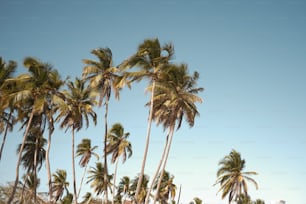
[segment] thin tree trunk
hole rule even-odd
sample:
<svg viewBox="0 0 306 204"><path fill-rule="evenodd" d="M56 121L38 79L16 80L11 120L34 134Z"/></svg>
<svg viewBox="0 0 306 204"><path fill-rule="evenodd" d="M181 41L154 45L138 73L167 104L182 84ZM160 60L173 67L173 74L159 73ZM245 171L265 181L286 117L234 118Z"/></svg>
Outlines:
<svg viewBox="0 0 306 204"><path fill-rule="evenodd" d="M146 161L149 146L150 138L151 127L153 115L153 107L155 84L155 80L153 79L152 89L150 102L150 106L148 122L147 132L145 148L144 153L141 169L141 171L139 177L135 194L135 196L134 200L138 203L138 198L141 187L142 182L143 178Z"/></svg>
<svg viewBox="0 0 306 204"><path fill-rule="evenodd" d="M106 148L107 144L107 140L108 124L108 120L107 122L108 116L108 107L109 97L107 97L105 103L105 126L104 143L104 167L105 171L104 172L105 189L105 203L108 204L108 173L107 156ZM102 204L103 204L103 198L102 200Z"/></svg>
<svg viewBox="0 0 306 204"><path fill-rule="evenodd" d="M37 191L37 161L38 147L39 137L40 136L36 135L35 145L34 160L34 168L33 166L34 170L33 168L34 174L34 203L36 204L37 202L37 195L36 197Z"/></svg>
<svg viewBox="0 0 306 204"><path fill-rule="evenodd" d="M113 187L112 198L113 196L112 203L113 204L114 204L115 194L116 186L116 182L117 170L119 158L117 158L115 165L115 170L114 174Z"/></svg>
<svg viewBox="0 0 306 204"><path fill-rule="evenodd" d="M49 200L50 204L54 204L53 203L52 188L51 175L50 160L49 157L51 145L51 139L52 131L53 130L49 129L53 127L49 127L48 141L47 145L46 154L45 152L46 162L47 177L48 181L49 195Z"/></svg>
<svg viewBox="0 0 306 204"><path fill-rule="evenodd" d="M81 189L84 178L87 170L88 164L89 163L87 163L84 170L81 181L80 186L78 192L78 198L80 195Z"/></svg>
<svg viewBox="0 0 306 204"><path fill-rule="evenodd" d="M75 167L75 165L74 146L75 146L74 143L75 138L74 133L74 126L72 129L72 167L73 179L73 183L74 199L74 203L77 204L77 198L76 183Z"/></svg>
<svg viewBox="0 0 306 204"><path fill-rule="evenodd" d="M163 165L161 171L157 187L156 192L154 198L153 204L155 204L157 199L159 190L161 185L162 180L165 169L169 154L170 150L173 137L174 133L174 127L175 127L173 124L171 127L170 125L169 137L169 141L165 156Z"/></svg>
<svg viewBox="0 0 306 204"><path fill-rule="evenodd" d="M26 130L24 134L22 143L18 154L18 158L16 168L16 176L13 188L12 193L7 203L7 204L11 204L12 200L13 201L16 191L17 186L19 181L19 169L21 161L22 154L25 144L27 137L32 121L34 114L34 110L33 108L27 125Z"/></svg>
<svg viewBox="0 0 306 204"><path fill-rule="evenodd" d="M164 160L165 155L168 144L168 139L169 135L167 135L165 145L163 149L163 151L160 161L153 177L148 191L146 196L145 203L146 204L148 204L151 191L152 191L154 183L158 175L158 174L160 171L161 166Z"/></svg>
<svg viewBox="0 0 306 204"><path fill-rule="evenodd" d="M6 139L9 126L10 125L6 124L5 131L4 133L2 142L1 146L0 155L0 160L1 160L4 147L5 143L6 143ZM10 111L9 117L7 122L9 123L11 119L12 111Z"/></svg>
<svg viewBox="0 0 306 204"><path fill-rule="evenodd" d="M179 204L181 193L181 186L180 184L178 197L177 204Z"/></svg>

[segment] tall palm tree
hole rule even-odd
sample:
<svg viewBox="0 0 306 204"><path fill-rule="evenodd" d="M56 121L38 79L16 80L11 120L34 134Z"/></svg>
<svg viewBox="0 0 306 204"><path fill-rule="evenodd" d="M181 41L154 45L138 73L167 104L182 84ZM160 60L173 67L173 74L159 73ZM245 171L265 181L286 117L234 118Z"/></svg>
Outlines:
<svg viewBox="0 0 306 204"><path fill-rule="evenodd" d="M173 174L171 177L169 172L165 171L163 174L163 176L159 192L155 192L159 195L158 196L159 203L164 204L174 202L174 198L176 194L176 186L173 182L174 178ZM159 182L155 182L154 189L157 189L158 183Z"/></svg>
<svg viewBox="0 0 306 204"><path fill-rule="evenodd" d="M107 158L106 148L108 128L108 106L111 95L112 89L115 93L116 99L119 99L119 90L120 90L117 86L117 81L119 80L119 76L116 74L119 70L117 67L113 66L112 53L111 49L107 48L99 48L91 51L91 53L97 57L99 61L90 60L85 58L83 61L86 65L83 70L83 78L89 81L89 85L92 89L97 91L99 94L99 108L105 99L105 105L104 126L105 130L103 139L104 147L103 153L104 157L104 163L105 173L104 178L106 181L108 173ZM105 200L108 201L108 190L105 186Z"/></svg>
<svg viewBox="0 0 306 204"><path fill-rule="evenodd" d="M247 181L253 183L257 190L258 185L254 179L249 176L252 175L257 175L257 173L253 171L245 172L243 171L245 167L245 160L241 158L240 153L233 149L229 154L224 157L219 163L220 167L217 172L217 179L216 184L220 184L220 189L218 192L222 191L222 200L228 195L228 200L230 204L233 200L238 201L240 195L244 194L245 196L249 196L248 195Z"/></svg>
<svg viewBox="0 0 306 204"><path fill-rule="evenodd" d="M88 179L87 183L91 183L91 189L92 187L97 196L100 195L102 195L106 193L105 190L106 188L111 189L111 183L109 182L112 178L113 177L112 175L108 175L108 177L105 181L104 173L105 169L102 163L101 162L97 162L96 165L96 167L91 167L88 173L89 173ZM102 202L103 204L103 200L102 198ZM104 201L107 202L109 201Z"/></svg>
<svg viewBox="0 0 306 204"><path fill-rule="evenodd" d="M126 133L125 134L123 126L119 123L117 123L112 126L107 136L108 143L106 147L106 150L107 154L112 154L111 162L116 164L115 165L115 169L113 183L113 190L112 195L113 193L113 199L112 203L114 204L115 195L116 183L117 168L118 166L119 157L122 157L122 161L123 163L126 161L127 157L130 158L132 154L132 147L131 143L127 140L130 134L131 133Z"/></svg>
<svg viewBox="0 0 306 204"><path fill-rule="evenodd" d="M68 90L66 90L62 93L66 96L64 100L58 100L57 108L58 112L56 119L56 121L60 121L60 128L66 128L66 131L71 128L72 136L72 164L73 184L74 200L75 204L77 204L76 177L75 176L75 144L74 145L75 137L75 131L79 131L83 126L84 121L85 123L86 129L89 125L89 119L91 118L96 126L97 116L93 109L93 107L95 104L94 98L91 97L91 91L89 87L85 87L85 81L76 78L74 82L70 81L67 84Z"/></svg>
<svg viewBox="0 0 306 204"><path fill-rule="evenodd" d="M1 160L4 147L6 140L7 132L12 130L14 122L15 121L13 115L13 108L9 106L10 107L4 107L1 99L0 108L0 134L4 133L3 136L0 152L0 160ZM2 86L5 81L6 80L12 77L12 76L16 69L17 65L17 63L13 61L9 61L7 65L4 60L0 57L0 97L2 98L4 97L3 92L1 89L7 88ZM5 109L9 109L9 112L6 112Z"/></svg>
<svg viewBox="0 0 306 204"><path fill-rule="evenodd" d="M34 116L42 114L45 108L45 101L47 101L49 97L53 95L57 85L54 81L53 75L57 74L57 71L52 69L52 66L48 64L31 57L27 57L24 61L24 66L28 69L28 73L20 75L14 78L5 80L2 87L10 87L9 89L5 89L5 97L4 101L13 101L13 103L18 109L18 115L19 119L27 118L27 125L26 125L22 142L18 156L16 168L16 176L13 191L11 196L8 201L8 204L12 202L16 189L19 179L19 168L22 154L26 139L31 126L32 120Z"/></svg>
<svg viewBox="0 0 306 204"><path fill-rule="evenodd" d="M79 197L83 181L85 174L87 170L88 164L90 160L92 155L95 156L99 161L99 155L93 151L99 146L95 146L91 147L91 140L86 138L87 139L82 139L82 141L77 147L76 156L81 156L81 158L79 162L79 165L84 168L85 167L83 175L81 181L78 193L78 197Z"/></svg>
<svg viewBox="0 0 306 204"><path fill-rule="evenodd" d="M52 191L54 202L57 202L62 196L64 192L65 189L67 194L70 192L68 190L69 182L67 182L67 175L66 171L61 169L57 169L55 173L53 174L52 175L53 179L52 184Z"/></svg>
<svg viewBox="0 0 306 204"><path fill-rule="evenodd" d="M172 65L164 72L162 77L157 82L155 92L153 111L153 117L157 124L162 124L165 129L168 129L168 135L166 141L164 158L162 160L161 175L159 178L159 183L157 187L157 193L161 183L162 179L162 175L165 170L173 138L175 128L180 129L182 122L184 118L190 127L193 127L195 119L195 117L199 115L196 105L196 103L201 103L202 99L197 95L200 92L204 89L196 87L199 76L198 72L194 72L193 75L189 75L187 65L182 64L180 65ZM157 194L155 194L154 203L155 203L157 198ZM155 178L153 178L154 183Z"/></svg>
<svg viewBox="0 0 306 204"><path fill-rule="evenodd" d="M138 197L140 190L146 162L147 155L149 147L151 127L153 114L153 108L154 100L153 102L154 95L155 83L158 78L168 64L172 57L173 57L174 51L172 44L166 44L165 46L161 46L159 41L156 37L156 39L147 39L141 44L139 46L136 54L131 57L123 63L122 68L130 68L135 67L140 69L139 71L129 72L125 73L126 77L134 81L140 81L143 79L149 79L150 83L152 87L150 101L150 107L149 112L147 132L146 141L143 158L136 191L135 195L136 197L136 201L138 201Z"/></svg>

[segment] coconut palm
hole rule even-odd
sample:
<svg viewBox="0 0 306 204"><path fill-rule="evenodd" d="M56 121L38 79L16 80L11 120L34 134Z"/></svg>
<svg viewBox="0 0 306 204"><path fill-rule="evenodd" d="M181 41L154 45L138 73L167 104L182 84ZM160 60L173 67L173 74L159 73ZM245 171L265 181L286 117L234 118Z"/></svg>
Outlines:
<svg viewBox="0 0 306 204"><path fill-rule="evenodd" d="M83 78L89 81L89 85L92 89L97 91L99 94L99 102L98 106L100 107L105 99L105 108L104 123L105 129L103 138L104 148L103 154L104 156L104 163L105 173L104 178L106 181L108 173L107 158L106 148L108 128L108 106L111 95L112 89L115 93L115 97L119 100L119 89L116 84L120 77L117 74L119 70L113 65L112 54L111 49L107 48L99 48L91 51L91 53L97 57L99 61L90 60L85 58L83 61L86 65L83 70ZM105 192L105 200L108 201L108 190L106 187Z"/></svg>
<svg viewBox="0 0 306 204"><path fill-rule="evenodd" d="M254 204L265 204L264 200L260 199L256 199L253 203Z"/></svg>
<svg viewBox="0 0 306 204"><path fill-rule="evenodd" d="M108 177L105 181L104 173L105 169L102 163L101 162L97 162L96 165L96 167L91 167L89 171L88 172L89 174L87 183L91 183L91 189L92 187L97 196L100 195L102 195L106 193L105 190L106 188L111 189L111 183L109 182L112 178L113 177L112 175L108 175ZM105 201L106 203L109 201ZM103 199L102 202L103 204Z"/></svg>
<svg viewBox="0 0 306 204"><path fill-rule="evenodd" d="M160 204L165 204L169 203L174 202L174 198L176 194L176 185L173 183L174 177L172 174L170 177L170 173L166 171L163 174L163 176L159 191L155 193L159 194L158 195L157 200L158 200ZM158 182L155 182L154 188L152 189L156 190L158 185Z"/></svg>
<svg viewBox="0 0 306 204"><path fill-rule="evenodd" d="M195 119L195 117L199 115L196 105L196 103L201 103L202 99L197 95L200 92L204 89L196 87L199 76L198 72L194 72L193 75L189 75L187 65L182 64L180 65L172 65L164 72L162 77L157 82L155 91L153 111L153 117L157 124L162 124L165 129L167 128L169 137L167 136L165 148L165 154L163 154L161 170L160 169L161 175L159 178L159 183L157 187L157 193L162 180L162 175L165 170L166 165L170 150L175 128L178 130L181 126L182 122L184 118L190 127L193 127ZM157 198L157 194L155 194L154 203L155 203ZM155 178L153 178L154 183Z"/></svg>
<svg viewBox="0 0 306 204"><path fill-rule="evenodd" d="M165 46L161 46L158 39L146 39L143 43L139 45L138 49L136 54L131 57L123 63L122 67L127 68L135 67L140 69L139 71L129 72L125 72L125 76L133 81L140 81L143 79L149 79L152 87L151 91L150 104L148 123L146 141L142 163L137 187L135 195L136 197L136 201L138 201L138 197L140 190L145 167L146 161L150 140L151 125L152 123L153 111L155 82L160 76L164 69L168 64L174 54L174 50L172 44L166 44Z"/></svg>
<svg viewBox="0 0 306 204"><path fill-rule="evenodd" d="M78 197L80 194L80 193L83 181L87 168L87 167L92 155L96 157L98 161L99 157L99 155L93 151L99 146L97 146L91 147L91 140L89 139L82 139L82 141L77 147L76 156L81 156L81 158L79 162L79 165L84 168L85 167L83 175L81 181L78 193Z"/></svg>
<svg viewBox="0 0 306 204"><path fill-rule="evenodd" d="M63 92L65 96L65 100L58 100L57 108L58 114L55 121L60 121L60 128L66 128L66 131L71 128L72 136L72 164L73 184L74 202L77 204L76 177L75 176L75 144L74 145L75 132L81 130L83 127L83 123L85 122L86 129L89 125L89 119L91 118L96 126L97 116L93 109L95 102L91 95L91 91L89 87L85 87L85 81L76 78L74 82L70 81L67 83L68 89Z"/></svg>
<svg viewBox="0 0 306 204"><path fill-rule="evenodd" d="M252 204L252 203L251 199L249 195L242 194L238 196L237 201L236 203L239 204Z"/></svg>
<svg viewBox="0 0 306 204"><path fill-rule="evenodd" d="M55 173L53 174L52 175L53 179L52 184L52 192L54 201L57 202L62 196L64 192L65 189L68 195L69 191L68 190L69 182L67 182L67 175L66 171L61 169L57 169Z"/></svg>
<svg viewBox="0 0 306 204"><path fill-rule="evenodd" d="M202 204L202 200L200 199L201 198L195 197L194 196L193 201L190 202L190 204Z"/></svg>
<svg viewBox="0 0 306 204"><path fill-rule="evenodd" d="M216 184L220 184L220 188L218 192L222 191L222 200L228 195L228 200L230 204L233 200L237 202L239 197L243 194L248 197L247 181L253 183L257 190L258 185L254 179L249 176L252 175L257 175L257 173L253 171L245 172L243 171L245 167L245 160L241 158L240 153L233 149L228 156L227 154L219 163L220 167L217 172L217 179Z"/></svg>
<svg viewBox="0 0 306 204"><path fill-rule="evenodd" d="M0 152L0 160L1 160L4 147L6 140L7 132L12 130L14 122L15 121L13 115L13 108L9 106L8 107L2 106L5 104L2 104L2 100L1 101L0 106L0 134L4 133L3 136ZM17 65L17 63L13 61L9 61L7 65L4 60L0 57L0 95L1 99L3 98L4 98L3 91L1 91L1 89L6 89L7 87L2 86L7 79L11 78L16 69ZM9 112L6 112L5 109L8 109Z"/></svg>
<svg viewBox="0 0 306 204"><path fill-rule="evenodd" d="M28 69L28 73L20 75L14 78L5 80L2 87L10 87L5 93L5 103L13 102L14 106L18 108L18 119L27 118L28 120L27 125L26 125L22 142L18 156L16 168L16 176L13 191L8 203L9 204L12 202L16 189L19 179L19 168L22 154L26 139L29 131L31 127L32 120L34 115L38 115L42 114L46 106L46 101L53 95L57 85L54 81L53 75L57 74L57 71L52 69L52 66L48 64L31 57L27 57L24 61L24 66Z"/></svg>
<svg viewBox="0 0 306 204"><path fill-rule="evenodd" d="M147 175L144 175L143 178L141 185L141 187L139 192L138 201L136 202L140 203L144 203L145 201L146 196L148 192L148 188L149 178ZM133 199L137 198L136 197L135 195L137 186L139 181L139 176L136 176L132 181L130 187L130 194Z"/></svg>
<svg viewBox="0 0 306 204"><path fill-rule="evenodd" d="M121 178L119 183L117 191L116 200L120 200L120 201L124 202L124 200L129 199L131 196L131 191L130 187L131 185L131 181L129 177L127 176L125 176Z"/></svg>
<svg viewBox="0 0 306 204"><path fill-rule="evenodd" d="M122 125L118 123L117 123L112 126L107 136L108 143L106 147L106 150L107 154L112 154L111 163L115 163L115 167L113 185L113 201L112 203L114 204L116 181L117 170L119 158L122 157L122 160L123 164L126 160L126 159L131 157L132 153L132 147L131 143L127 140L129 136L130 133L125 133Z"/></svg>

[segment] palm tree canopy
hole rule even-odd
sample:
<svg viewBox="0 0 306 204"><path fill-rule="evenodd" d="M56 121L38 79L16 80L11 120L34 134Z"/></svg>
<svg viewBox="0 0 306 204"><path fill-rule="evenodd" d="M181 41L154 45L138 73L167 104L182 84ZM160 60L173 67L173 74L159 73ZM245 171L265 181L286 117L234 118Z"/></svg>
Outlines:
<svg viewBox="0 0 306 204"><path fill-rule="evenodd" d="M107 136L108 142L106 149L107 154L112 154L112 163L113 163L121 156L122 156L122 160L124 163L127 157L131 157L132 153L132 146L130 142L126 139L129 137L130 133L125 133L124 130L123 126L119 123L117 123L113 125L109 132Z"/></svg>
<svg viewBox="0 0 306 204"><path fill-rule="evenodd" d="M62 196L65 189L66 189L67 193L68 191L69 182L67 182L67 174L65 170L58 169L53 175L52 173L53 179L52 184L52 191L54 195L53 198L55 198L55 201L59 200Z"/></svg>
<svg viewBox="0 0 306 204"><path fill-rule="evenodd" d="M226 155L219 163L220 167L221 166L217 172L217 180L215 185L218 184L221 186L218 192L222 190L222 199L229 195L229 203L233 200L238 200L239 196L243 193L247 196L248 194L247 181L252 183L255 185L256 189L258 189L258 185L256 181L252 178L251 179L250 175L257 175L257 173L253 171L248 172L244 172L245 164L245 160L241 158L241 157L240 153L235 150L232 150L229 155Z"/></svg>
<svg viewBox="0 0 306 204"><path fill-rule="evenodd" d="M81 156L80 162L79 163L81 167L85 167L88 163L92 155L93 155L98 159L99 159L99 155L93 151L99 146L97 146L91 147L91 140L86 138L84 139L82 139L81 143L77 145L76 157L79 156Z"/></svg>

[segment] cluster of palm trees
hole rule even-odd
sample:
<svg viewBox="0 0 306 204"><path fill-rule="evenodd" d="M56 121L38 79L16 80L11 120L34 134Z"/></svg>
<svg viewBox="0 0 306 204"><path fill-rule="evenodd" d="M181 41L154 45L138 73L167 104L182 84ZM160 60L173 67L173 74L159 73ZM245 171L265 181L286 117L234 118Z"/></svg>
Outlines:
<svg viewBox="0 0 306 204"><path fill-rule="evenodd" d="M23 133L22 141L17 150L17 159L15 181L11 183L12 189L7 201L8 204L14 203L21 198L15 195L19 194L20 183L20 166L24 167L26 171L25 178L32 179L33 198L31 202L38 203L43 200L36 191L39 181L37 174L45 160L48 184L47 203L56 203L59 199L66 203L72 202L77 204L84 176L88 173L88 181L96 195L104 194L103 203L109 202L108 194L112 192L114 202L118 196L128 196L134 203L148 203L152 197L154 202L168 202L164 201L173 198L175 187L173 179L165 169L175 130L179 130L184 118L191 128L194 124L195 117L199 115L196 104L203 101L198 95L203 89L196 86L200 75L196 72L190 75L186 64L175 64L171 62L174 54L173 44L161 45L158 39L146 39L139 46L136 53L116 66L113 65L112 54L110 48L101 48L95 49L91 52L98 60L85 59L81 78L62 80L58 71L49 64L32 57L25 58L23 64L27 71L17 76L13 75L17 68L17 63L13 61L5 62L0 56L0 132L3 136L0 154L1 160L7 135L17 123ZM147 89L151 94L150 101L146 104L149 108L149 113L145 149L140 172L130 185L122 184L129 178L123 177L118 186L115 184L118 159L122 157L123 161L132 155L132 146L128 139L129 133L125 133L123 126L118 122L109 129L108 120L108 105L113 92L118 100L119 93L127 85L130 89L133 82L138 82L145 79L149 81ZM52 147L52 136L57 123L60 128L71 131L71 140L72 180L73 193L69 193L65 170L58 170L52 175L50 165L50 151ZM104 107L104 133L101 138L104 145L101 155L103 162L97 162L95 167L91 167L87 170L88 163L92 155L99 157L94 151L98 146L91 147L90 139L83 139L75 151L75 134L82 129L96 124L98 115L94 110L95 106ZM151 125L153 121L162 125L167 132L162 157L155 173L150 182L144 171L150 142ZM75 156L81 156L80 165L86 169L78 190L76 185ZM111 163L116 165L114 174L108 174L108 159L111 154ZM66 197L62 197L66 190Z"/></svg>

